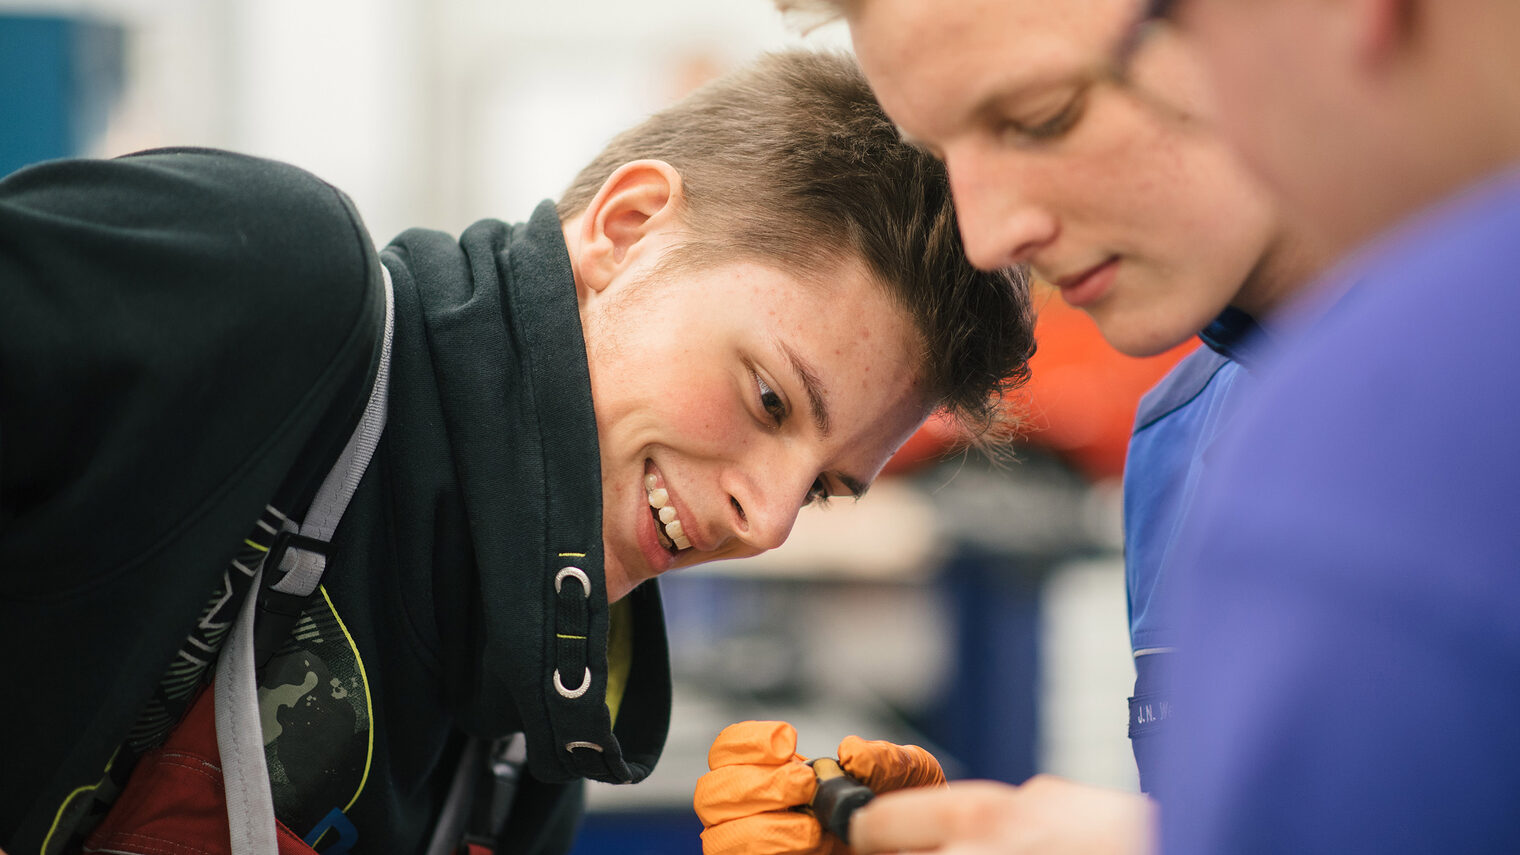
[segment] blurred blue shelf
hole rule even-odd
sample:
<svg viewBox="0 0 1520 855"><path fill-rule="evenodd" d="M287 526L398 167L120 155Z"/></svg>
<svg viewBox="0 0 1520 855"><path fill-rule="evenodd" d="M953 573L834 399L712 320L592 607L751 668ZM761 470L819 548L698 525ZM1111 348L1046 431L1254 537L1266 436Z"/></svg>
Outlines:
<svg viewBox="0 0 1520 855"><path fill-rule="evenodd" d="M700 855L702 848L700 838L702 826L692 809L688 807L683 810L646 810L634 812L592 812L586 816L571 855Z"/></svg>
<svg viewBox="0 0 1520 855"><path fill-rule="evenodd" d="M84 154L105 129L109 114L123 87L125 60L125 32L119 25L91 19L57 16L0 14L0 117L0 176L27 164L49 159Z"/></svg>

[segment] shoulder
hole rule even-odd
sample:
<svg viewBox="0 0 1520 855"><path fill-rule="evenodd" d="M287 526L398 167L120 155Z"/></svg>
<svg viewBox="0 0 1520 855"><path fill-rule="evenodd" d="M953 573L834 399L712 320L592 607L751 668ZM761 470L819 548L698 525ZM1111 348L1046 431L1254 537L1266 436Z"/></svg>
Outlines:
<svg viewBox="0 0 1520 855"><path fill-rule="evenodd" d="M362 315L380 278L373 246L351 201L340 191L303 169L277 161L214 149L177 148L147 151L109 160L74 159L45 162L17 171L0 182L0 227L11 239L0 238L5 255L60 287L78 287L98 296L108 289L191 313L212 299L225 320L279 321L301 327L305 316L324 328Z"/></svg>
<svg viewBox="0 0 1520 855"><path fill-rule="evenodd" d="M158 187L176 185L183 189L229 187L255 192L262 187L294 188L304 184L325 185L320 179L299 167L279 161L227 150L193 147L166 147L146 150L111 158L67 158L43 161L20 168L3 179L9 194L26 191L67 192L84 178L95 179L94 191L98 193L129 191L151 191Z"/></svg>
<svg viewBox="0 0 1520 855"><path fill-rule="evenodd" d="M163 148L135 153L112 159L66 159L46 161L23 168L5 177L0 186L7 205L66 212L71 202L86 196L97 205L96 217L107 222L124 219L129 211L137 216L171 217L170 204L196 206L195 213L229 214L241 210L264 210L271 206L280 212L321 211L346 214L349 209L341 194L321 179L295 166L273 160L221 150L200 148ZM179 219L190 223L190 218L182 213Z"/></svg>
<svg viewBox="0 0 1520 855"><path fill-rule="evenodd" d="M1198 347L1180 362L1150 390L1142 397L1137 409L1134 431L1138 433L1171 414L1189 405L1202 395L1222 369L1235 365L1228 358L1206 347Z"/></svg>
<svg viewBox="0 0 1520 855"><path fill-rule="evenodd" d="M1520 482L1520 456L1513 438L1520 433L1520 405L1507 393L1520 369L1520 339L1512 330L1520 301L1511 273L1520 262L1520 243L1513 239L1520 216L1398 234L1347 271L1354 284L1332 305L1287 331L1220 447L1217 477L1210 480L1213 519L1232 532L1247 532L1282 571L1315 574L1318 568L1376 567L1385 581L1399 575L1390 568L1409 568L1408 582L1415 583L1420 566L1488 565L1496 555L1520 556L1520 530L1513 525L1513 484ZM1229 484L1254 484L1250 491L1230 490Z"/></svg>
<svg viewBox="0 0 1520 855"><path fill-rule="evenodd" d="M1315 307L1313 294L1305 302L1315 309L1304 314L1275 356L1261 388L1263 407L1288 407L1316 413L1316 425L1286 429L1258 407L1253 421L1263 433L1284 433L1284 440L1327 448L1333 438L1363 444L1403 446L1424 440L1444 442L1453 436L1488 437L1497 421L1512 423L1520 414L1510 397L1495 393L1512 386L1515 369L1520 368L1520 338L1514 334L1514 318L1520 310L1520 290L1513 286L1513 272L1520 261L1520 190L1517 186L1514 204L1482 218L1452 218L1424 228L1395 231L1373 246L1336 278L1350 286L1327 282L1321 293L1338 296Z"/></svg>

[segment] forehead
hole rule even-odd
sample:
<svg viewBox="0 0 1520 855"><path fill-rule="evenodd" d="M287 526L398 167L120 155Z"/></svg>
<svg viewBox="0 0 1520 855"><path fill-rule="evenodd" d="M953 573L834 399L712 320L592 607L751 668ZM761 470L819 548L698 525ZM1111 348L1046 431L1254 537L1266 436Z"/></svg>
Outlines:
<svg viewBox="0 0 1520 855"><path fill-rule="evenodd" d="M862 259L843 253L819 269L780 264L772 261L739 262L752 273L734 281L747 289L777 330L787 330L807 339L831 338L842 344L853 341L872 341L874 347L886 348L905 359L918 351L909 345L920 337L908 313L886 288L871 275Z"/></svg>
<svg viewBox="0 0 1520 855"><path fill-rule="evenodd" d="M869 272L864 261L846 254L819 270L795 270L761 262L752 264L757 310L765 314L768 327L797 341L812 342L826 356L847 358L862 349L876 352L872 358L890 360L895 367L916 361L921 350L917 343L922 339L911 317L894 296Z"/></svg>
<svg viewBox="0 0 1520 855"><path fill-rule="evenodd" d="M1137 0L865 0L850 10L849 23L857 55L886 109L901 124L934 126L968 112L986 100L1005 96L1022 88L1051 83L1082 68L1113 45L1138 6Z"/></svg>
<svg viewBox="0 0 1520 855"><path fill-rule="evenodd" d="M875 455L884 442L895 446L904 428L915 426L927 415L928 404L922 378L922 336L904 308L866 270L862 260L844 261L825 274L799 274L757 264L749 280L753 287L745 328L752 318L779 370L795 367L798 374L810 373L826 396L835 428L829 441L843 448L847 457ZM735 308L746 299L742 294L734 294Z"/></svg>
<svg viewBox="0 0 1520 855"><path fill-rule="evenodd" d="M1102 44L1143 9L1143 0L866 0L849 9L848 17L853 36L870 44L912 44L926 52L950 55L987 49L1004 52L1003 61L1020 64L1051 49L1071 45L1086 49Z"/></svg>

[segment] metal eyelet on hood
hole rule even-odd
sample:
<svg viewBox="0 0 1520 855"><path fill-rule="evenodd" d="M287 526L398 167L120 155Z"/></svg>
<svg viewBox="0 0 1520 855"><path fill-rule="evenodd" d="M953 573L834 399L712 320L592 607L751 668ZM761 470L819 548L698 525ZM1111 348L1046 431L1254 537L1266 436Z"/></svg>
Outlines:
<svg viewBox="0 0 1520 855"><path fill-rule="evenodd" d="M586 573L576 566L566 566L557 573L554 581L556 593L560 593L563 581L567 576L577 579L582 585L586 596L589 600L591 593L591 583Z"/></svg>
<svg viewBox="0 0 1520 855"><path fill-rule="evenodd" d="M559 669L555 669L553 673L553 684L557 692L564 697L570 699L578 698L585 694L591 683L591 672L588 666L584 672L583 679L580 685L574 689L567 689L562 682Z"/></svg>

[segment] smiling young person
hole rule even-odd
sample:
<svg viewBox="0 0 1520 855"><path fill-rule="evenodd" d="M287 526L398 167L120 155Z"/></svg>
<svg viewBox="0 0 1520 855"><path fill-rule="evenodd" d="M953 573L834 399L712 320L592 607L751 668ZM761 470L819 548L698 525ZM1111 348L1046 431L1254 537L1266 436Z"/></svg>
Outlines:
<svg viewBox="0 0 1520 855"><path fill-rule="evenodd" d="M978 274L956 248L956 225L939 164L895 139L896 131L875 106L846 121L837 100L871 98L853 66L831 57L772 73L825 78L807 85L735 80L731 89L699 91L680 106L680 126L663 114L617 138L577 178L558 205L576 269L597 404L607 513L626 537L609 536L608 585L624 590L669 567L756 553L780 545L801 505L835 496L860 496L885 460L879 451L896 448L934 407L945 407L979 434L1000 417L988 393L1021 381L1032 346L1022 285L1011 267ZM650 527L651 507L659 506L670 521Z"/></svg>
<svg viewBox="0 0 1520 855"><path fill-rule="evenodd" d="M1178 644L1174 565L1178 533L1194 510L1194 486L1208 465L1207 451L1228 431L1227 417L1250 390L1252 366L1264 336L1253 318L1270 313L1296 292L1315 266L1314 240L1280 217L1269 193L1210 124L1216 108L1204 70L1184 44L1162 31L1127 58L1120 55L1141 9L1138 0L778 0L785 11L846 19L859 61L884 109L908 139L946 163L967 256L981 268L1023 263L1057 287L1067 303L1086 312L1113 347L1132 355L1152 355L1197 335L1206 343L1183 360L1140 404L1125 466L1125 563L1137 681L1127 716L1143 789L1156 785L1159 736L1170 724L1166 674ZM1146 800L1041 777L1023 788L983 786L947 795L920 793L882 800L858 815L866 827L856 844L890 850L992 842L1014 851L1054 841L1078 851L1122 851L1147 845L1149 806ZM775 766L790 761L790 752L768 757L758 746L732 747ZM982 807L995 822L957 822Z"/></svg>
<svg viewBox="0 0 1520 855"><path fill-rule="evenodd" d="M18 700L0 715L0 846L14 853L184 843L228 851L219 777L215 740L205 749L212 694L196 691L276 531L300 516L353 426L378 359L378 324L390 291L395 305L387 427L334 537L322 586L259 671L263 736L282 853L338 846L421 852L435 829L466 738L525 734L528 771L499 844L507 852L564 851L578 815L580 778L632 782L648 775L662 748L669 715L668 662L655 575L705 560L753 555L781 544L803 505L864 493L889 456L931 411L943 407L988 435L997 433L997 396L1020 380L1033 345L1026 284L1017 271L977 272L960 251L943 167L899 140L850 59L798 52L771 56L702 90L616 139L555 205L544 202L523 225L480 221L458 236L410 229L377 254L345 197L296 168L227 152L173 148L107 161L60 161L29 168L0 181L3 414L0 646L13 652L6 674Z"/></svg>

